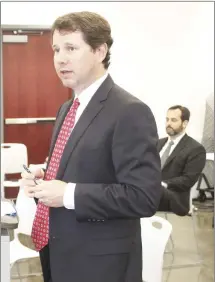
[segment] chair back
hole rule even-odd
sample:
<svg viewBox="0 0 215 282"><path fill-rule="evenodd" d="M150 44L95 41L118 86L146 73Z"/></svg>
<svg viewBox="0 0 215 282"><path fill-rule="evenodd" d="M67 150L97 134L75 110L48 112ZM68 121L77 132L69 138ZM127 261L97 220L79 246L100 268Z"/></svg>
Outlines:
<svg viewBox="0 0 215 282"><path fill-rule="evenodd" d="M192 200L199 197L199 190L203 190L213 188L214 186L214 153L206 153L206 162L204 167L197 181L191 189L190 198L190 205L192 208Z"/></svg>
<svg viewBox="0 0 215 282"><path fill-rule="evenodd" d="M4 160L2 163L4 174L21 173L23 170L23 164L28 165L28 157L27 148L24 144L14 143L2 143L1 146L1 153L5 154L4 155Z"/></svg>
<svg viewBox="0 0 215 282"><path fill-rule="evenodd" d="M153 216L149 218L141 218L141 227L142 249L142 262L143 266L142 275L143 281L150 282L162 282L162 277L163 259L165 248L169 238L172 231L172 225L168 221L163 218L157 216Z"/></svg>
<svg viewBox="0 0 215 282"><path fill-rule="evenodd" d="M205 166L202 172L205 175L207 183L203 183L205 182L203 180L202 183L200 186L201 189L201 185L203 185L205 186L205 184L210 187L206 187L208 188L213 188L214 186L214 154L210 155L212 154L211 153L207 153L206 156L206 161ZM211 156L213 155L213 157Z"/></svg>

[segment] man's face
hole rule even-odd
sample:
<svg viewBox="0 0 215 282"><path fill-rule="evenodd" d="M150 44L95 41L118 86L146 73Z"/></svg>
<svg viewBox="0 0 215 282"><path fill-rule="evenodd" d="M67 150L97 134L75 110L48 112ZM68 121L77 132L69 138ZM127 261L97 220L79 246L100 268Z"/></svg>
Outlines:
<svg viewBox="0 0 215 282"><path fill-rule="evenodd" d="M166 131L169 136L174 136L180 134L186 127L186 122L182 122L181 117L181 110L177 109L173 110L169 110L167 111L166 122Z"/></svg>
<svg viewBox="0 0 215 282"><path fill-rule="evenodd" d="M53 34L54 65L57 73L62 82L65 86L76 90L80 88L83 89L89 86L95 79L98 74L98 69L100 69L102 60L99 51L93 51L91 47L85 42L83 38L82 33L78 31L74 32L60 32L56 29Z"/></svg>

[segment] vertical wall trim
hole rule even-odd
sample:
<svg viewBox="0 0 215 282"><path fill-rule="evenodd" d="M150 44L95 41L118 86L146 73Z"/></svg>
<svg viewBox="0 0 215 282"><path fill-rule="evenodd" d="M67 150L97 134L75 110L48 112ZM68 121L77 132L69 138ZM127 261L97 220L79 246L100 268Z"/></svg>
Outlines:
<svg viewBox="0 0 215 282"><path fill-rule="evenodd" d="M4 109L3 102L4 104L3 93L3 42L2 37L3 39L3 33L1 28L0 33L0 39L1 37L0 44L0 63L1 61L0 68L0 83L1 87L0 92L0 116L0 128L1 132L0 133L1 143L4 143Z"/></svg>

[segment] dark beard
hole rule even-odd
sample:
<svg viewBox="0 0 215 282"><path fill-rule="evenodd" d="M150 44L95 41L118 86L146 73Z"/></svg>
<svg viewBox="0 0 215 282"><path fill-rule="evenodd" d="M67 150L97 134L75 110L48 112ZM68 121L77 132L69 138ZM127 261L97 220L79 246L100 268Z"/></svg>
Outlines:
<svg viewBox="0 0 215 282"><path fill-rule="evenodd" d="M175 130L172 128L171 127L167 127L166 130L167 134L170 136L175 136L180 134L183 130L183 128L181 127L176 130ZM170 130L172 131L167 131L168 128L172 129Z"/></svg>

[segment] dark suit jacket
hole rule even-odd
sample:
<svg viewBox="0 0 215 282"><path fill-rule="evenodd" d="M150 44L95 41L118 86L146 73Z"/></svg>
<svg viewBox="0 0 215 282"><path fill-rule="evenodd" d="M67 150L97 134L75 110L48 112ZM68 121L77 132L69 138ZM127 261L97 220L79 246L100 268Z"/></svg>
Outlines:
<svg viewBox="0 0 215 282"><path fill-rule="evenodd" d="M161 183L160 159L156 146L158 139L155 121L151 111L146 105L115 84L109 75L91 100L76 125L66 146L62 157L57 175L57 179L67 182L77 183L75 191L75 211L63 208L50 208L50 236L49 243L52 278L53 282L142 282L142 274L140 218L151 216L157 211L161 195L160 181ZM63 121L71 105L71 100L62 105L57 117L52 138L50 156Z"/></svg>
<svg viewBox="0 0 215 282"><path fill-rule="evenodd" d="M206 152L203 146L195 140L186 134L185 134L168 158L162 170L162 180L168 184L168 189L163 189L163 193L159 209L160 210L172 211L179 215L187 215L189 211L190 207L189 201L190 197L190 191L192 187L196 182L205 165L206 159ZM158 143L158 150L160 151L165 144L169 138L161 138Z"/></svg>

